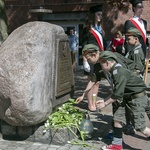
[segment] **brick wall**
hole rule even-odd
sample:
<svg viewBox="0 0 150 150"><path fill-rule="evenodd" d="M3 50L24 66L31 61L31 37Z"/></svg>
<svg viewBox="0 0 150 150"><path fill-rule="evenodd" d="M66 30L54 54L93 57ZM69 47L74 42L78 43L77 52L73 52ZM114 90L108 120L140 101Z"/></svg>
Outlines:
<svg viewBox="0 0 150 150"><path fill-rule="evenodd" d="M106 34L107 39L110 40L112 38L113 34L116 30L120 30L123 31L123 27L126 20L133 16L132 6L130 4L130 9L126 12L119 11L114 7L110 7L105 3L103 7L104 13L104 27ZM143 1L144 9L143 8L142 18L146 20L147 22L147 30L149 34L150 32L150 16L149 18L150 10L150 1Z"/></svg>
<svg viewBox="0 0 150 150"><path fill-rule="evenodd" d="M130 9L126 12L125 10L124 12L120 11L114 7L111 7L106 4L106 1L101 0L97 1L98 0L93 0L89 2L86 1L88 0L83 0L79 2L74 0L69 0L67 3L67 0L51 0L53 1L45 0L46 1L40 0L32 0L32 7L31 5L31 1L28 0L24 1L26 0L22 1L18 1L18 4L15 0L15 3L11 2L8 1L6 4L6 10L8 18L9 29L9 33L10 33L15 29L23 24L28 22L30 21L37 20L37 17L34 15L29 14L28 10L32 8L34 5L35 9L37 7L42 3L44 7L44 3L45 5L45 7L53 10L53 13L62 12L68 12L68 16L69 14L69 12L84 12L88 11L90 6L96 5L96 4L104 2L103 8L104 12L103 14L104 20L103 18L105 32L106 34L107 39L109 40L112 38L113 34L116 30L123 30L123 26L125 21L126 20L133 16L132 8L130 4ZM147 28L148 33L150 33L150 16L149 18L150 10L150 1L143 1L144 6L144 10L142 16L143 19L147 20L148 25ZM37 1L41 3L39 3L35 2ZM20 7L18 6L21 5ZM62 4L63 2L63 6Z"/></svg>
<svg viewBox="0 0 150 150"><path fill-rule="evenodd" d="M147 29L149 32L150 34L150 16L149 18L150 10L150 1L146 1L142 2L144 3L144 10L142 16L143 19L147 20L148 24Z"/></svg>

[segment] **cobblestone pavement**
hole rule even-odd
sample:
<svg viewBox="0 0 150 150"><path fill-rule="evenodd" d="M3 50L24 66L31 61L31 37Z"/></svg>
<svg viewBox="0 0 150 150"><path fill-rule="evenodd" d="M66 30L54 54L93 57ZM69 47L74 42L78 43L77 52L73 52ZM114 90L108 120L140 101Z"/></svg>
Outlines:
<svg viewBox="0 0 150 150"><path fill-rule="evenodd" d="M67 144L62 146L58 145L44 144L35 142L31 142L26 140L21 141L17 140L18 141L12 140L5 140L3 139L1 133L0 136L0 150L94 150L98 149L100 150L100 147L105 144L110 144L111 140L106 139L105 137L108 133L110 131L111 127L112 118L111 105L103 109L104 115L97 112L95 113L91 112L90 115L91 120L93 123L94 128L94 132L91 140L84 141L85 146L79 144L75 145ZM130 136L132 135L123 135L124 145L124 150L149 150L150 148L150 141L147 140L146 137L142 136L142 135L137 133L137 134ZM83 75L83 71L79 70L75 72L75 91L74 98L76 98L81 95L87 83L86 77L84 76ZM108 83L106 80L102 80L101 85L100 83L99 93L98 97L105 97L110 92L110 88ZM84 111L87 109L87 103L86 98L78 107ZM148 75L148 84L147 82L148 88L148 95L150 91L149 81L150 83L150 78ZM150 123L148 117L147 118L147 124L150 128ZM83 142L78 139L74 139L80 142Z"/></svg>

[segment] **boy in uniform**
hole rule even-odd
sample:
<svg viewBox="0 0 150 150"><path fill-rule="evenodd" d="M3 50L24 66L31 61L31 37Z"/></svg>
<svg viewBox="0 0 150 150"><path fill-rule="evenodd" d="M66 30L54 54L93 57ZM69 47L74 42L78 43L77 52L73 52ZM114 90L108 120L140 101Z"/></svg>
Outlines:
<svg viewBox="0 0 150 150"><path fill-rule="evenodd" d="M130 44L131 49L130 50L126 55L125 57L134 61L135 65L135 70L137 75L141 75L142 76L144 72L145 64L145 57L142 49L142 45L141 45L139 40L141 37L142 36L140 31L137 29L133 27L131 27L127 32L125 35L126 37L126 41L129 46Z"/></svg>
<svg viewBox="0 0 150 150"><path fill-rule="evenodd" d="M102 79L100 78L105 78L105 76L103 72L101 71L102 69L100 64L99 63L95 65L94 66L93 71L94 72L90 73L90 80L89 80L87 85L82 95L83 96L78 97L76 100L77 103L80 103L84 98L93 88L96 83ZM100 48L97 46L93 44L86 44L83 48L82 50L83 54L83 56L86 55L84 56L92 54L93 51L94 55L93 53L94 57L96 53L97 54L97 58L95 59L98 59L101 52ZM90 98L88 98L88 107L91 108L91 106L95 106L95 103L92 99L92 94ZM92 111L91 109L90 111Z"/></svg>
<svg viewBox="0 0 150 150"><path fill-rule="evenodd" d="M137 28L133 27L132 27L128 29L125 35L126 39L126 44L130 46L130 50L128 52L125 57L132 60L134 62L135 66L135 71L134 71L139 77L143 78L144 71L145 67L145 57L143 52L141 43L140 42L141 37L142 39L142 35L141 33ZM126 126L124 128L124 133L127 134L134 134L135 132L135 131L132 126L130 122L130 117L129 119L127 114L126 116L128 121ZM128 97L124 97L125 99L127 98L128 100Z"/></svg>
<svg viewBox="0 0 150 150"><path fill-rule="evenodd" d="M116 55L111 54L110 56L106 51L102 52L98 60L101 65L103 70L110 73L113 80L113 86L114 84L113 92L110 98L104 101L105 100L99 100L97 103L97 108L101 109L112 103L117 102L119 103L118 107L114 113L114 118L113 116L114 124L114 138L111 145L105 146L102 147L102 150L121 150L123 149L122 144L122 134L123 128L122 123L125 123L125 111L127 110L130 115L131 120L132 124L137 131L139 131L149 138L150 136L150 130L147 126L146 128L145 113L145 109L147 105L148 101L147 96L145 91L146 87L146 86L143 80L134 73L123 67L122 66L121 64L117 63L117 59ZM88 55L87 58L93 64L97 62L98 61ZM123 96L128 96L128 99L123 99ZM126 107L127 109L124 108Z"/></svg>
<svg viewBox="0 0 150 150"><path fill-rule="evenodd" d="M78 97L76 100L77 103L80 103L84 98L86 94L87 96L87 94L92 88L95 84L96 82L101 80L101 78L103 78L107 79L111 86L112 88L113 86L111 80L110 76L109 78L109 73L104 73L102 70L100 63L96 62L94 66L93 73L91 73L91 78L86 87L82 95L83 96ZM84 46L82 52L84 57L85 55L85 57L92 56L95 60L99 61L98 60L102 51L99 48L99 47L93 44L88 44ZM116 52L112 53L114 52L107 51L105 52L111 55L114 55L115 54L117 58L117 61L122 64L122 66L129 69L133 71L135 70L135 65L133 61L129 59L126 58L120 54ZM95 104L92 99L92 95L90 101L88 98L88 102L89 108L91 105L95 105ZM90 63L90 62L88 59L87 61ZM115 110L115 106L114 104L114 108Z"/></svg>

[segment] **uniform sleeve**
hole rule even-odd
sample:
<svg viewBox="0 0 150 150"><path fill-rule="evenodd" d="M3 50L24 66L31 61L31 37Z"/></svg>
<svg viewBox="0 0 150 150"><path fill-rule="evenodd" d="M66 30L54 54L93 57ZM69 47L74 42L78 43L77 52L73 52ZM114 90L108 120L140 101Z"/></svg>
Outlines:
<svg viewBox="0 0 150 150"><path fill-rule="evenodd" d="M140 52L140 49L134 51L134 56L135 68L136 70L140 70L142 73L144 69L144 66L142 60L144 60L144 53L143 55L143 59L142 57L142 53L141 54ZM142 50L141 51L142 52Z"/></svg>
<svg viewBox="0 0 150 150"><path fill-rule="evenodd" d="M118 71L117 69L112 72L114 72L113 77L113 85L114 83L113 93L111 97L113 99L115 99L122 100L122 96L123 97L126 84L127 80L125 76L124 77L124 72L119 71L120 72L116 72Z"/></svg>

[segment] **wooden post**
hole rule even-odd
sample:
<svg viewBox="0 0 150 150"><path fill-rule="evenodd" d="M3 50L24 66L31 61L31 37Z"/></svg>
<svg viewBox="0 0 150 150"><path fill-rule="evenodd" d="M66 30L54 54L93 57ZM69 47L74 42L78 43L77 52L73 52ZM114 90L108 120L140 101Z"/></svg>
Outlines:
<svg viewBox="0 0 150 150"><path fill-rule="evenodd" d="M144 81L146 84L147 80L148 70L149 65L150 53L150 47L147 54L146 63L146 65L144 77Z"/></svg>

